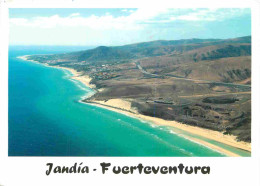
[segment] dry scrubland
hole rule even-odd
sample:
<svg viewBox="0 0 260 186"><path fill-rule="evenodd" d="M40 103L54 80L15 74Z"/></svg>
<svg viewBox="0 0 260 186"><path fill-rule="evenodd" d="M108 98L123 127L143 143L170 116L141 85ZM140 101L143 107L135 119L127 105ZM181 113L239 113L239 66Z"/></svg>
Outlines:
<svg viewBox="0 0 260 186"><path fill-rule="evenodd" d="M122 99L130 103L128 107L137 112L149 116L154 116L160 118L182 122L191 125L219 131L237 136L238 140L249 142L251 141L251 36L224 40L214 39L197 39L170 41L155 41L115 47L109 47L101 46L94 49L83 51L63 54L49 55L37 55L26 57L30 60L33 60L50 65L72 68L80 72L77 78L88 77L92 79L90 83L97 89L97 93L93 96L83 101L88 102L108 102L112 99Z"/></svg>

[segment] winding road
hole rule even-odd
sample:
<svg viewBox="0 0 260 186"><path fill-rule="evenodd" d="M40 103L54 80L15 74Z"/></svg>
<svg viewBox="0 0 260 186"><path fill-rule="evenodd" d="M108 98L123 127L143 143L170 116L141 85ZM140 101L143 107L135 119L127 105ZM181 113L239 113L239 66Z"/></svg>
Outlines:
<svg viewBox="0 0 260 186"><path fill-rule="evenodd" d="M183 77L177 77L173 75L165 74L162 76L167 76L172 78L177 79L183 80L200 82L205 83L211 83L221 86L221 85L223 86L227 85L225 86L233 86L238 88L242 87L240 88L246 87L251 88L251 85L247 85L231 83L219 82L207 80L192 79ZM149 73L151 72L148 72L144 69L143 68L140 64L139 62L134 62L140 71L144 74L149 75L155 77L161 77L160 75Z"/></svg>

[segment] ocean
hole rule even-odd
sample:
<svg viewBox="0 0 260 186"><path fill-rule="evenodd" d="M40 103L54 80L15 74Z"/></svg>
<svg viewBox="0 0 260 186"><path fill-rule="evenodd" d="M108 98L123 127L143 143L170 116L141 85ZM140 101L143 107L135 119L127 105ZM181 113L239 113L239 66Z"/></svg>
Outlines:
<svg viewBox="0 0 260 186"><path fill-rule="evenodd" d="M199 156L210 157L220 157L225 155L221 153L185 138L181 132L171 127L157 126L151 123L137 119L132 117L95 106L78 102L81 98L94 92L89 88L77 81L69 79L72 74L66 70L48 67L41 64L30 62L17 58L19 56L37 54L50 54L81 50L91 48L89 47L64 47L32 46L28 47L18 46L11 46L9 49L9 64L8 107L8 150L9 156L148 156L195 157ZM248 152L208 140L210 142L243 156L251 156Z"/></svg>

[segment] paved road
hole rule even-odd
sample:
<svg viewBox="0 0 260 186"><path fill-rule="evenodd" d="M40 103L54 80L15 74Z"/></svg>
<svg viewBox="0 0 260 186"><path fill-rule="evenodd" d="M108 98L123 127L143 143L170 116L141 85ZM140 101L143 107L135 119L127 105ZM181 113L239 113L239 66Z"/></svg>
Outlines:
<svg viewBox="0 0 260 186"><path fill-rule="evenodd" d="M241 84L229 83L219 82L207 80L203 80L193 79L181 77L173 76L175 75L164 74L164 76L166 76L176 79L178 79L190 81L194 81L204 83L213 83L219 85L226 85L240 87L247 87L251 88L251 85L245 85ZM159 75L150 73L143 69L139 62L135 62L135 63L138 68L142 73L156 77L159 77Z"/></svg>
<svg viewBox="0 0 260 186"><path fill-rule="evenodd" d="M138 70L139 68L141 72L145 74L158 77L158 75L150 73L146 71L142 68L140 64L136 63L136 64L138 68Z"/></svg>

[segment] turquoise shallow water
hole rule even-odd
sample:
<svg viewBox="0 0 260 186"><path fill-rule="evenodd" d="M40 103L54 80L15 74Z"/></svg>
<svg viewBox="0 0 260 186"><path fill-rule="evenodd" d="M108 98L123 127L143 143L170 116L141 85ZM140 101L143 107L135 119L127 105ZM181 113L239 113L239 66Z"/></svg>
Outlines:
<svg viewBox="0 0 260 186"><path fill-rule="evenodd" d="M80 103L79 101L81 97L92 92L92 90L80 83L69 79L70 73L65 70L47 67L43 65L24 61L15 57L24 55L56 53L82 49L83 48L69 47L10 47L9 52L9 156L225 156L220 153L184 138L178 134L174 134L172 128L155 126L149 123L118 113L91 105Z"/></svg>

